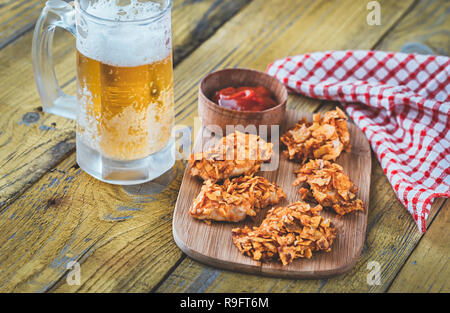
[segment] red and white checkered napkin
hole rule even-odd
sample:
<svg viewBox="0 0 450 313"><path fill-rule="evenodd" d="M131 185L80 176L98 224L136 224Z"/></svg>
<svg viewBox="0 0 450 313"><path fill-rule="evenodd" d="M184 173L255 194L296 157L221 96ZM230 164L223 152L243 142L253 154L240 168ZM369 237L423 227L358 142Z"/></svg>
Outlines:
<svg viewBox="0 0 450 313"><path fill-rule="evenodd" d="M426 220L429 214L433 199L437 197L450 197L450 61L449 57L374 51L329 51L301 55L278 60L268 66L267 72L281 81L292 91L314 98L341 101L348 114L367 137L379 161L397 196L411 214L422 232L426 232Z"/></svg>

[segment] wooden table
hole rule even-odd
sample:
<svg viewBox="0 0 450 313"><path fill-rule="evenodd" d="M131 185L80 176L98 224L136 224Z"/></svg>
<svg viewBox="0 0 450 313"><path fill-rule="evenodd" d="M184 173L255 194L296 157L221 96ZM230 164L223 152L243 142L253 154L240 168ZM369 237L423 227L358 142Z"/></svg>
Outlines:
<svg viewBox="0 0 450 313"><path fill-rule="evenodd" d="M173 242L171 225L173 210L184 166L180 160L170 172L150 183L129 187L107 185L88 176L77 166L75 158L75 125L73 121L44 113L34 83L30 53L33 26L44 4L41 0L0 0L0 285L0 292L332 292L449 292L449 201L435 200L426 235L420 234L411 217L396 198L377 160L373 155L368 228L365 246L358 263L350 272L334 278L319 280L294 280L263 277L224 271L201 264L185 256ZM245 67L264 70L271 61L289 55L333 49L374 49L443 54L450 54L450 3L444 0L404 1L381 0L381 25L369 26L366 21L368 1L286 0L207 0L201 1L175 0L173 7L173 34L174 38L176 123L192 126L197 115L197 89L200 78L209 72L226 67ZM74 40L69 33L57 32L54 45L54 60L59 81L67 93L75 94L75 73ZM312 112L327 110L335 104L292 95L288 102L290 108ZM81 285L69 285L66 280L69 261L78 261L81 266ZM368 264L372 261L380 262L381 270L380 284L367 284Z"/></svg>

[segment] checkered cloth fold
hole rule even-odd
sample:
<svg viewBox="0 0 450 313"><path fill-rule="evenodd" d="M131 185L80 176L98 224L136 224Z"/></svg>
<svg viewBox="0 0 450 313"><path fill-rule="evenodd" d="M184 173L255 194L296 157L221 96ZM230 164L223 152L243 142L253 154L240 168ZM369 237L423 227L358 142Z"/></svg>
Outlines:
<svg viewBox="0 0 450 313"><path fill-rule="evenodd" d="M328 51L300 55L278 60L269 65L267 72L285 84L290 90L313 98L340 101L349 115L366 136L398 198L411 214L422 232L426 232L426 222L434 197L450 197L450 58L442 56L411 54L376 51Z"/></svg>

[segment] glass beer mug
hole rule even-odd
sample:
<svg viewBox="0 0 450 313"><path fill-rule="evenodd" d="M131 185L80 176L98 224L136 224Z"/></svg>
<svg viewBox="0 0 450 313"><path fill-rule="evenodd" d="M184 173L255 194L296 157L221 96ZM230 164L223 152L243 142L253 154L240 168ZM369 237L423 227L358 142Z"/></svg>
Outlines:
<svg viewBox="0 0 450 313"><path fill-rule="evenodd" d="M144 0L76 0L73 7L64 1L50 0L46 4L34 30L32 53L36 84L42 101L44 111L76 120L76 150L77 162L83 170L99 180L114 184L134 184L146 182L159 176L172 167L175 161L175 147L172 132L174 122L173 95L173 73L171 39L171 0L152 1ZM76 38L77 82L77 97L67 95L62 92L56 79L52 62L51 46L55 27L61 27L71 32Z"/></svg>

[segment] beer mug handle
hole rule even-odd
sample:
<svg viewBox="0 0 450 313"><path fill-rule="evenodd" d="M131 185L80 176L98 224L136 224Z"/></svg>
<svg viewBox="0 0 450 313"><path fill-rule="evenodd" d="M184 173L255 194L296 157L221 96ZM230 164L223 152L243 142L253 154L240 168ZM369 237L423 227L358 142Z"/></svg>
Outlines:
<svg viewBox="0 0 450 313"><path fill-rule="evenodd" d="M56 78L52 58L52 45L54 33L56 27L61 27L69 31L75 36L76 32L74 8L66 2L59 0L49 0L46 4L36 24L33 37L32 46L32 60L35 79L38 91L40 95L44 111L50 113L62 116L67 118L76 119L76 97L67 95L62 91Z"/></svg>

